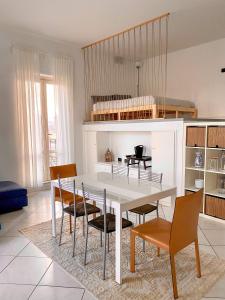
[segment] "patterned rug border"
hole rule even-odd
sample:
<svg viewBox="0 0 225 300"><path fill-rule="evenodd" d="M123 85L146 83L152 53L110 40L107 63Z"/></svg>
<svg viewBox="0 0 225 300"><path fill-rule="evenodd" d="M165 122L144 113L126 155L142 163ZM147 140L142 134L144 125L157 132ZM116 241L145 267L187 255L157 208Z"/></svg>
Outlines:
<svg viewBox="0 0 225 300"><path fill-rule="evenodd" d="M123 285L118 285L114 280L114 278L109 278L104 281L100 278L102 277L97 278L100 282L101 287L95 287L96 290L90 289L90 282L88 281L88 277L93 276L93 283L96 279L96 274L88 274L88 264L85 268L80 261L73 258L73 267L66 260L64 265L58 260L60 260L57 256L57 252L63 252L60 250L73 249L68 246L71 240L71 239L68 240L68 236L70 237L68 227L68 219L65 229L64 237L67 236L66 242L65 242L59 247L56 242L57 238L53 238L51 234L51 221L44 222L21 229L20 232L26 237L45 254L64 269L67 272L85 289L96 299L119 299L123 300L128 299L149 299L160 300L165 299L166 300L173 299L172 294L167 291L167 295L164 297L146 296L142 295L143 291L139 290L135 293L136 290L128 292L128 296L120 294L128 291L129 285L136 284L132 282L132 277L135 276L135 281L138 281L144 286L148 280L142 277L142 274L147 271L152 270L147 267L143 271L142 267L137 267L137 271L135 275L131 273L129 277L123 279ZM209 262L207 266L214 261L218 267L213 269L214 273L205 278L206 274L203 274L202 278L195 281L200 280L196 287L199 290L193 295L187 292L187 287L191 279L187 280L181 289L178 278L178 292L180 300L200 300L225 273L225 260L222 259L210 254L204 250L201 250L200 256L207 258ZM43 245L50 242L50 252L44 250ZM149 255L149 261L154 265L155 261L152 259L152 255ZM39 240L34 236L33 232L38 231ZM160 256L166 259L165 253ZM98 276L101 276L101 272L97 271ZM59 218L57 221L57 227L59 227ZM114 259L113 252L111 249L111 255ZM77 263L77 270L73 268ZM79 269L80 269L77 274L73 273ZM40 240L40 236L46 237ZM186 292L184 296L181 290ZM87 276L82 277L85 272ZM81 227L78 222L78 229ZM73 257L68 257L70 261ZM172 281L171 283L171 292L172 290ZM148 290L151 291L151 285ZM162 278L159 276L158 281ZM166 284L164 288L166 291ZM114 271L110 270L113 274ZM208 282L210 277L211 281ZM39 233L43 233L43 235ZM91 249L89 249L90 253ZM109 268L109 261L108 266Z"/></svg>

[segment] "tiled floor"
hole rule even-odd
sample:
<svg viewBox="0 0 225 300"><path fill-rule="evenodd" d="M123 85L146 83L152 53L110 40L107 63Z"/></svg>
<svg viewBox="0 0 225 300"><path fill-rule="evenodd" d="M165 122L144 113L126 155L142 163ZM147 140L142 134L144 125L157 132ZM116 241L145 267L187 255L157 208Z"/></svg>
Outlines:
<svg viewBox="0 0 225 300"><path fill-rule="evenodd" d="M0 222L4 224L4 228L0 232L0 299L9 300L24 300L28 299L35 300L59 300L63 299L88 300L96 299L87 291L68 273L43 253L27 239L18 232L19 229L49 220L51 215L49 196L49 191L43 191L29 196L29 206L22 210L4 215L0 215ZM200 218L199 227L199 235L200 251L207 251L211 254L225 259L225 225L208 219ZM205 296L203 299L225 299L225 275L216 284ZM163 206L160 211L161 215L170 221L172 217L172 213L170 208ZM60 207L58 204L56 213L60 215Z"/></svg>

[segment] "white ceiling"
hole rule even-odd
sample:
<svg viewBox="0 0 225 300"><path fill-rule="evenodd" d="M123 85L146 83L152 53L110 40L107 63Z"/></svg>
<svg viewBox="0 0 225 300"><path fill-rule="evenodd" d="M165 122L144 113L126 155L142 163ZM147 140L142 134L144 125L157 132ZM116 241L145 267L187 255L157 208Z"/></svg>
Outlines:
<svg viewBox="0 0 225 300"><path fill-rule="evenodd" d="M169 45L170 51L195 45L225 37L225 0L0 0L0 23L10 27L41 34L57 39L65 41L74 42L80 45L84 45L102 38L167 12L171 13L169 28Z"/></svg>

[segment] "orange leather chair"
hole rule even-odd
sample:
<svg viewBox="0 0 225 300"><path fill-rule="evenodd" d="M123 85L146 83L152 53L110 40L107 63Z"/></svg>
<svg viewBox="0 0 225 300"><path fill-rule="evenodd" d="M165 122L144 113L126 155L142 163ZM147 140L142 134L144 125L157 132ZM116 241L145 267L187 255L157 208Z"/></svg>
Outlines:
<svg viewBox="0 0 225 300"><path fill-rule="evenodd" d="M157 246L158 252L158 257L160 254L160 247L170 253L170 259L172 278L174 298L178 298L177 284L176 279L175 260L174 258L175 254L192 243L195 242L195 250L197 273L197 277L201 278L201 272L199 252L197 229L198 223L198 219L203 195L203 191L201 190L192 194L177 198L172 223L160 218L157 218L145 223L131 229L130 258L130 271L135 273L135 238L137 236L154 245Z"/></svg>
<svg viewBox="0 0 225 300"><path fill-rule="evenodd" d="M65 164L67 165L54 166L50 167L50 176L51 180L54 180L59 178L64 178L77 176L76 164ZM72 193L65 191L64 191L62 195L63 201L64 203L69 205L72 204L73 204L73 193ZM61 202L60 196L60 192L58 188L55 188L55 201L57 201ZM79 202L83 201L83 197L76 195L76 199L78 203ZM72 228L71 215L69 216L70 224L70 233L72 232Z"/></svg>

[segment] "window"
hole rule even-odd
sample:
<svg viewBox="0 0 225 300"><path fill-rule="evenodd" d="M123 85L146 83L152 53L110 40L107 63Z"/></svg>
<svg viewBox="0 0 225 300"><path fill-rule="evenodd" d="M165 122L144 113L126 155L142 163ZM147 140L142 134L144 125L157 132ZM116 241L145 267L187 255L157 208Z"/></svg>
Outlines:
<svg viewBox="0 0 225 300"><path fill-rule="evenodd" d="M57 161L56 142L57 144L56 135L56 113L54 95L54 83L53 79L46 77L41 76L41 86L42 120L42 125L44 140L44 181L50 180L49 173L49 166L57 165Z"/></svg>

